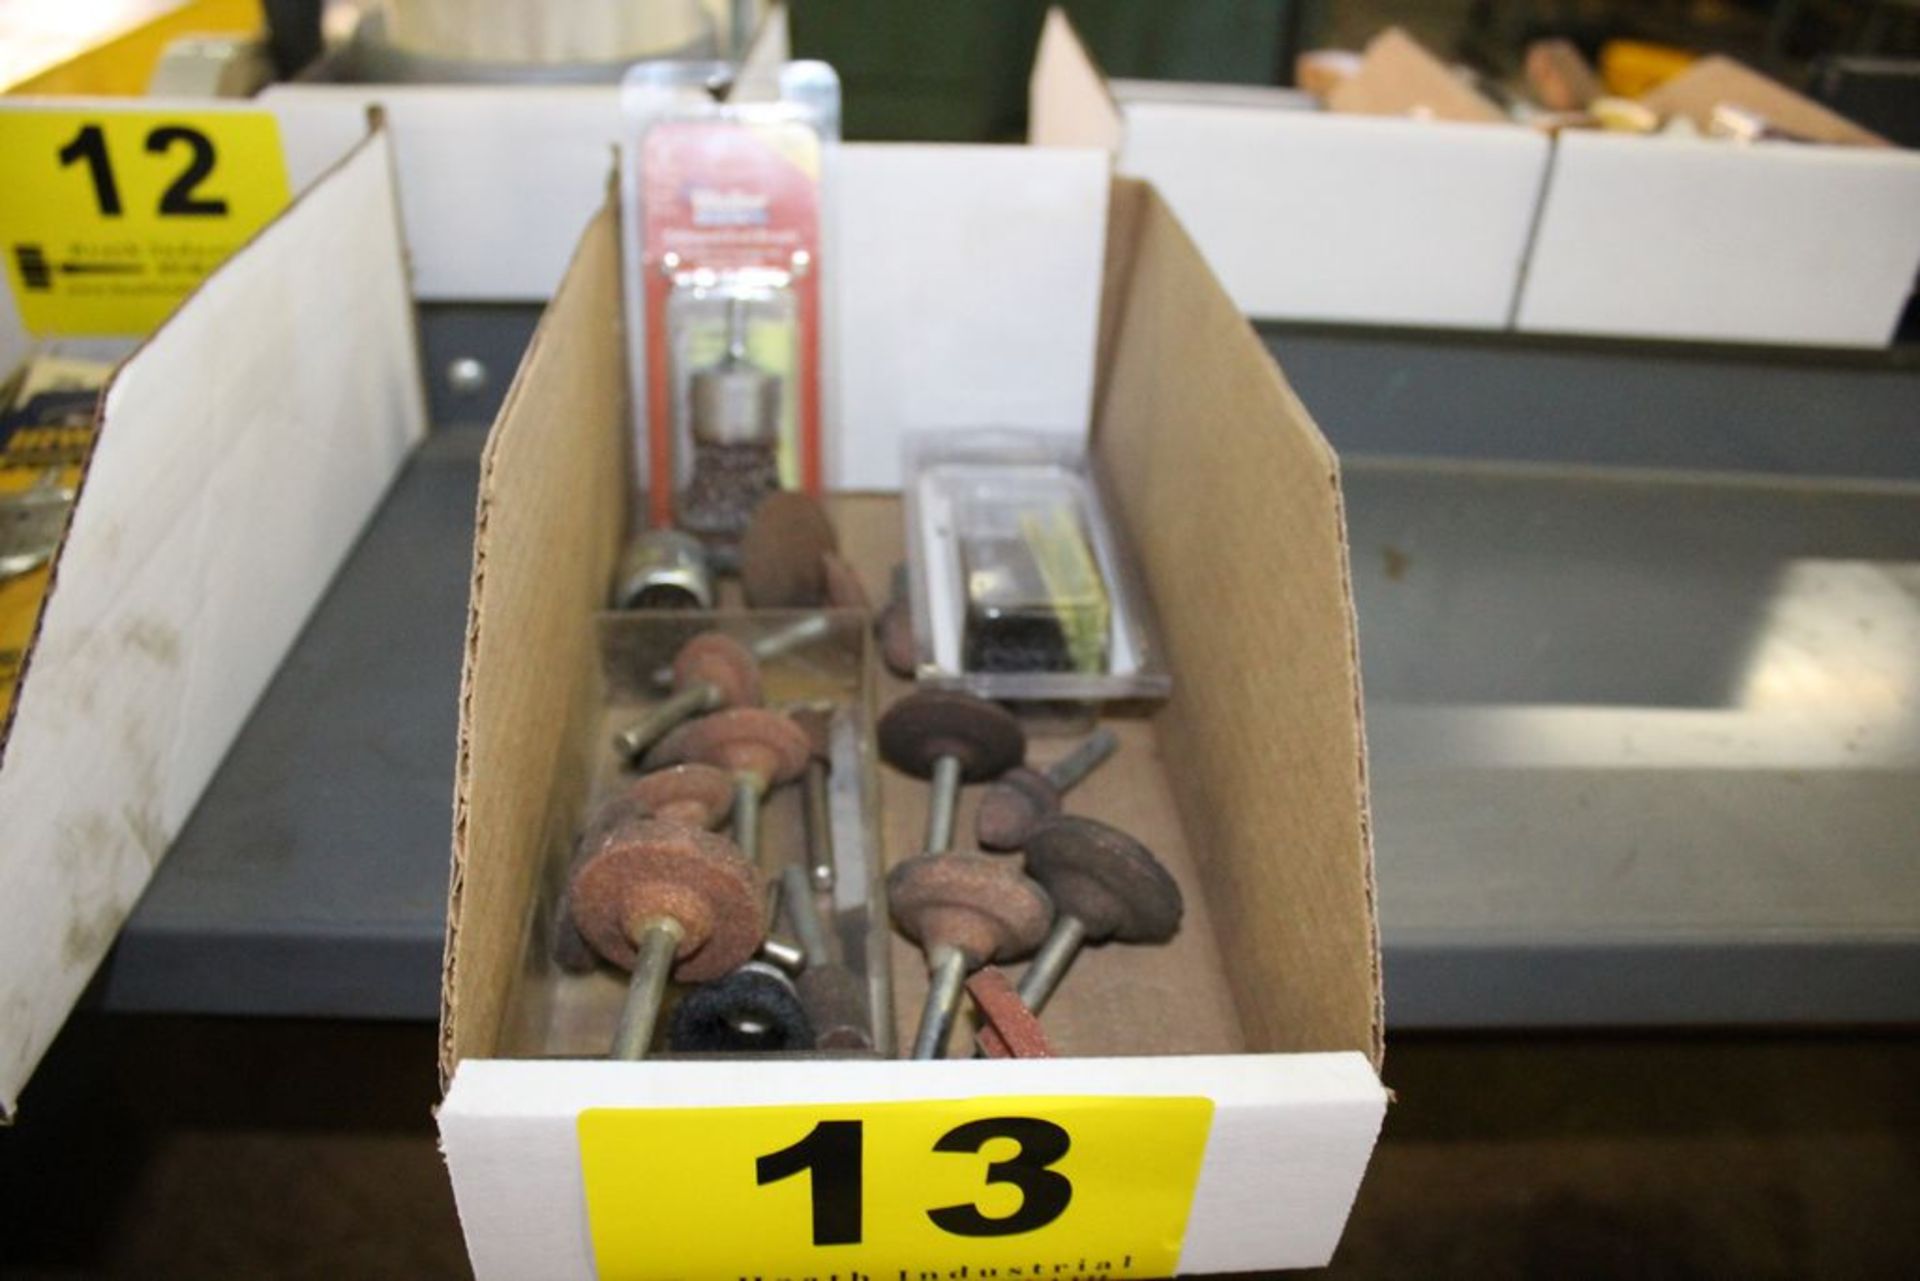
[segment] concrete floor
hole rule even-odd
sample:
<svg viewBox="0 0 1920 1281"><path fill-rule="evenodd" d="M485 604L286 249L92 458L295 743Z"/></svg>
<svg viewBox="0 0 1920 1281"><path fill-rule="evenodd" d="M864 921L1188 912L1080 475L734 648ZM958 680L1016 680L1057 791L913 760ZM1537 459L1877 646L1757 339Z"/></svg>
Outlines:
<svg viewBox="0 0 1920 1281"><path fill-rule="evenodd" d="M1920 1037L1743 1037L1415 1039L1391 1045L1386 1079L1400 1093L1331 1276L1907 1278L1920 1274ZM0 1275L11 1279L463 1277L464 1255L432 1127L434 1033L426 1026L79 1016L26 1096L19 1127L0 1133Z"/></svg>

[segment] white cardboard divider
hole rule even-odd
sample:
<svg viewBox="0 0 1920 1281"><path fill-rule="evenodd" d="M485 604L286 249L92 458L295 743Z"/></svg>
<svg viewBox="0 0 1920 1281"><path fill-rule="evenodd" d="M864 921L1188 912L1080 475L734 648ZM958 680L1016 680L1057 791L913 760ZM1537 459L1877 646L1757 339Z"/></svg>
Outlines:
<svg viewBox="0 0 1920 1281"><path fill-rule="evenodd" d="M104 397L97 447L78 500L0 762L0 1113L11 1114L22 1088L314 607L426 424L387 138L376 134L214 274L116 374Z"/></svg>
<svg viewBox="0 0 1920 1281"><path fill-rule="evenodd" d="M463 1060L437 1116L470 1258L477 1277L589 1281L596 1274L586 1218L577 1122L584 1108L660 1108L827 1104L1019 1096L1205 1096L1215 1101L1214 1119L1192 1202L1179 1269L1182 1274L1322 1266L1331 1259L1383 1120L1387 1094L1363 1053L1345 1053L978 1061L802 1061L779 1065L720 1061L627 1063L572 1061Z"/></svg>
<svg viewBox="0 0 1920 1281"><path fill-rule="evenodd" d="M399 200L415 275L414 294L423 301L545 301L558 283L583 227L605 198L621 123L618 86L390 86L296 84L271 87L258 99L279 121L294 189L342 155L364 132L368 107L384 108L398 171Z"/></svg>
<svg viewBox="0 0 1920 1281"><path fill-rule="evenodd" d="M1117 172L1149 180L1160 190L1241 309L1254 317L1502 329L1509 323L1549 154L1550 142L1536 131L1503 125L1426 121L1298 110L1293 98L1245 99L1194 86L1188 102L1175 101L1168 85L1131 98L1125 82L1106 83L1064 14L1056 8L1047 19L1033 73L1031 139L1036 146L1102 146L1112 153Z"/></svg>
<svg viewBox="0 0 1920 1281"><path fill-rule="evenodd" d="M1516 318L1520 330L1749 342L1876 347L1888 343L1920 269L1920 155L1896 148L1762 142L1751 145L1568 132L1561 135Z"/></svg>
<svg viewBox="0 0 1920 1281"><path fill-rule="evenodd" d="M837 489L897 489L903 433L922 428L987 426L1084 432L1090 411L1107 199L1106 161L1098 152L1014 147L850 144L836 147L829 174L826 324L830 365L822 377L831 454L824 460L827 483ZM382 105L394 141L400 196L420 301L541 300L551 296L587 220L604 201L622 125L617 88L285 86L262 97L279 118L295 187L358 137L368 106ZM1017 379L999 376L1008 366L1026 371Z"/></svg>
<svg viewBox="0 0 1920 1281"><path fill-rule="evenodd" d="M907 433L927 429L995 427L1054 431L1084 436L1090 420L1108 198L1107 160L1099 151L903 144L851 144L839 147L832 176L829 317L832 368L825 383L831 452L824 469L831 489L900 489L902 444Z"/></svg>

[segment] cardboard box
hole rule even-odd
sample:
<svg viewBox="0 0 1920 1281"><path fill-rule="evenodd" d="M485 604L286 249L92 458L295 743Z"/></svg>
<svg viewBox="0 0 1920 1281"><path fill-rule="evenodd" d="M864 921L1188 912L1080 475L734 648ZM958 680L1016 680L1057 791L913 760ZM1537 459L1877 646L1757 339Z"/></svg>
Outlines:
<svg viewBox="0 0 1920 1281"><path fill-rule="evenodd" d="M1920 154L1895 148L1824 108L1724 58L1707 58L1645 97L1658 112L1690 115L1703 130L1714 107L1725 102L1746 108L1819 145L1769 141L1750 144L1567 131L1559 136L1516 318L1521 330L1721 341L1865 347L1888 344L1920 270Z"/></svg>
<svg viewBox="0 0 1920 1281"><path fill-rule="evenodd" d="M577 1032L526 1024L527 995L560 1009L539 945L594 778L605 770L607 686L596 619L631 512L623 479L629 408L617 286L618 214L608 207L591 222L495 424L483 465L459 743L440 1065L447 1091L438 1119L471 1258L481 1278L590 1278L596 1271L582 1163L582 1113L597 1109L709 1109L716 1125L743 1105L832 1105L1035 1096L1200 1096L1214 1108L1178 1262L1182 1272L1220 1272L1324 1264L1336 1244L1383 1117L1381 1001L1355 643L1337 459L1164 204L1144 183L1114 183L1093 379L1092 450L1162 617L1176 690L1154 715L1116 720L1122 751L1076 795L1076 810L1107 816L1152 844L1183 886L1189 911L1181 934L1166 948L1108 948L1082 959L1046 1017L1065 1059L1014 1061L645 1061L536 1057L575 1042ZM873 591L903 547L897 496L843 493L831 504L846 548ZM894 860L917 848L925 804L922 784L882 770L883 856ZM924 986L919 956L896 940L892 958L901 1024L913 1021ZM599 974L595 1027L605 1037L622 984ZM849 1251L833 1265L877 1276L901 1260ZM685 1154L647 1149L630 1157L667 1170ZM759 1242L752 1223L729 1221L707 1231ZM641 1241L686 1225L648 1222L636 1204ZM911 331L860 355L884 363ZM885 1169L870 1177L896 1188L912 1175ZM1028 371L1012 363L985 376L1018 381ZM943 149L897 148L935 166ZM647 1264L610 1269L599 1275L651 1275Z"/></svg>
<svg viewBox="0 0 1920 1281"><path fill-rule="evenodd" d="M11 1116L25 1083L334 574L426 425L387 140L376 133L217 271L112 377L99 411L97 434L0 750L0 1036L0 1113Z"/></svg>
<svg viewBox="0 0 1920 1281"><path fill-rule="evenodd" d="M1241 309L1255 318L1504 329L1510 320L1551 144L1540 133L1511 124L1404 36L1389 31L1371 46L1361 71L1342 86L1329 111L1296 110L1275 95L1224 94L1214 87L1191 86L1183 102L1165 85L1143 93L1107 82L1061 10L1048 16L1031 81L1031 143L1042 146L1094 146L1112 154L1116 172L1149 180L1163 193Z"/></svg>

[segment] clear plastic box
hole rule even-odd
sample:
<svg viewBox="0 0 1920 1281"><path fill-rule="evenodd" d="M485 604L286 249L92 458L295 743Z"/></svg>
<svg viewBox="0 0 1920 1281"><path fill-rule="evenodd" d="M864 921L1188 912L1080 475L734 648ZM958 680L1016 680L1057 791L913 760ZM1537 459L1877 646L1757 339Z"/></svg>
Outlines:
<svg viewBox="0 0 1920 1281"><path fill-rule="evenodd" d="M1172 687L1148 601L1120 532L1109 520L1079 439L1057 434L990 429L916 434L907 440L905 506L918 681L929 686L963 689L983 697L1013 701L1103 701L1165 698Z"/></svg>

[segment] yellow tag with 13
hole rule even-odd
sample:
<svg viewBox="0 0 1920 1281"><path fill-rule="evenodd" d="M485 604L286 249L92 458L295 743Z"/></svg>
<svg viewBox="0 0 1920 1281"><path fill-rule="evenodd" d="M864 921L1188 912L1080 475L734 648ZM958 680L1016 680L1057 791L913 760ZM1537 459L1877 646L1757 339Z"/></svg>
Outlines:
<svg viewBox="0 0 1920 1281"><path fill-rule="evenodd" d="M143 335L155 328L200 281L287 205L289 185L274 116L258 111L126 111L98 106L92 109L0 109L0 171L7 173L7 199L0 203L0 248L25 328L37 335Z"/></svg>
<svg viewBox="0 0 1920 1281"><path fill-rule="evenodd" d="M747 1281L808 1277L844 1281L988 1281L1169 1276L1177 1269L1188 1212L1210 1130L1214 1104L1204 1097L995 1097L994 1098L732 1108L588 1109L577 1120L589 1224L600 1281L706 1278Z"/></svg>

